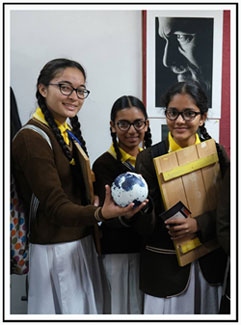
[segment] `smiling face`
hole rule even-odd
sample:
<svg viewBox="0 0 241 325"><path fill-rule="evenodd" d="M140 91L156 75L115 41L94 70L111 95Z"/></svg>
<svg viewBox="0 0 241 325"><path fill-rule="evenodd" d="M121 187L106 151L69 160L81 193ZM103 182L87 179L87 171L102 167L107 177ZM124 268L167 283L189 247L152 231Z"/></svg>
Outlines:
<svg viewBox="0 0 241 325"><path fill-rule="evenodd" d="M119 145L123 150L132 155L135 156L137 155L138 151L139 144L143 141L145 133L146 132L148 128L149 123L148 119L146 122L146 126L142 129L138 131L137 131L132 124L129 129L130 130L124 131L120 130L117 124L119 121L123 121L124 120L129 122L132 123L135 121L140 120L145 121L145 117L141 110L136 107L132 107L130 108L125 108L118 111L114 122L113 124L113 121L110 122L112 130L112 132L116 133L119 140Z"/></svg>
<svg viewBox="0 0 241 325"><path fill-rule="evenodd" d="M79 99L75 91L73 91L71 95L67 96L63 95L60 91L59 87L55 85L50 85L46 86L41 83L38 87L40 94L44 97L46 101L46 105L53 115L54 119L61 123L61 124L65 122L67 118L71 118L75 116L79 111L83 104L84 99ZM76 68L69 67L56 74L56 76L49 82L52 84L66 83L74 88L78 88L85 85L85 79L83 74L80 70Z"/></svg>
<svg viewBox="0 0 241 325"><path fill-rule="evenodd" d="M169 130L176 143L182 147L186 147L195 143L196 137L195 135L199 127L203 125L206 119L207 115L205 112L203 115L198 115L191 121L185 121L181 115L174 121L172 121L167 118L166 119ZM191 96L187 94L177 94L172 97L166 109L175 109L179 112L183 112L183 111L188 109L195 112L200 112L200 109L196 106L195 102Z"/></svg>

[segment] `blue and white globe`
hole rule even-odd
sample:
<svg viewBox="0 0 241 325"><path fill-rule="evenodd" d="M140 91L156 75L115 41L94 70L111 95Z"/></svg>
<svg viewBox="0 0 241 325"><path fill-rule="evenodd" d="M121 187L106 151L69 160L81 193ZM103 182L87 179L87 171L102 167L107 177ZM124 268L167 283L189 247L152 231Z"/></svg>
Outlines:
<svg viewBox="0 0 241 325"><path fill-rule="evenodd" d="M148 195L148 187L146 182L142 176L138 174L131 172L123 173L116 177L111 187L111 194L113 199L116 204L122 207L127 207L132 201L135 205L133 206L136 207L142 203L146 199Z"/></svg>

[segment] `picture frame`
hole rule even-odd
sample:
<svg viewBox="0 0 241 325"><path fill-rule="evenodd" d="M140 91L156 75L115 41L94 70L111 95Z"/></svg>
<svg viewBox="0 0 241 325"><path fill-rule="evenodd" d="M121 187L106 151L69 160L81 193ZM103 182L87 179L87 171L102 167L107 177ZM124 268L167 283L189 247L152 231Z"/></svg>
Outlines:
<svg viewBox="0 0 241 325"><path fill-rule="evenodd" d="M194 35L195 25L199 24L199 29L202 24L212 26L211 31L209 34L203 32L204 36L202 53L207 52L207 47L205 41L205 37L208 42L210 48L209 57L207 55L206 70L210 72L207 78L209 85L209 95L207 90L206 92L209 100L210 111L209 109L209 118L220 119L221 115L222 76L223 20L223 10L187 10L179 11L171 9L169 10L151 10L143 11L143 97L146 105L149 118L164 118L164 111L162 106L157 104L157 98L161 99L161 96L165 93L166 89L176 82L185 80L185 74L178 73L181 69L176 67L172 67L170 62L164 66L164 52L167 52L167 43L171 44L170 39L166 40L166 34L163 37L161 46L158 39L161 38L159 33L160 21L164 19L169 21L174 20L179 23L184 21L188 22L192 25L192 29L189 34ZM183 36L178 29L173 33L172 38L176 38L175 41L177 44L177 37L188 37L187 33ZM199 81L198 72L192 74L189 70L191 79ZM185 57L185 63L180 63L182 69L188 63ZM157 59L158 55L157 50L163 47L160 53L160 59ZM160 74L158 75L157 63L160 67ZM171 52L169 45L168 52ZM158 89L161 85L162 89Z"/></svg>

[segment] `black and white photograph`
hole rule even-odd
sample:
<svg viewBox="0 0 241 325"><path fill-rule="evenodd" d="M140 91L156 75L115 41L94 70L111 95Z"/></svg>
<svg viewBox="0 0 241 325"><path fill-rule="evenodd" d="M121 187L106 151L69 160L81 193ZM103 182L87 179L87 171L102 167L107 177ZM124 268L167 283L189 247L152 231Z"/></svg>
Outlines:
<svg viewBox="0 0 241 325"><path fill-rule="evenodd" d="M150 117L164 117L161 107L162 107L161 100L170 86L177 82L192 80L198 82L207 95L210 110L212 118L220 118L222 69L222 54L223 20L222 13L218 11L195 11L191 10L179 11L150 11L146 10L146 78L144 81L146 85L146 98Z"/></svg>
<svg viewBox="0 0 241 325"><path fill-rule="evenodd" d="M213 55L213 34L214 18L208 18L174 17L156 17L155 20L156 55L155 59L156 63L155 69L156 91L156 107L160 106L160 97L173 83L182 81L193 80L199 83L207 94L209 101L209 106L212 107L212 95Z"/></svg>

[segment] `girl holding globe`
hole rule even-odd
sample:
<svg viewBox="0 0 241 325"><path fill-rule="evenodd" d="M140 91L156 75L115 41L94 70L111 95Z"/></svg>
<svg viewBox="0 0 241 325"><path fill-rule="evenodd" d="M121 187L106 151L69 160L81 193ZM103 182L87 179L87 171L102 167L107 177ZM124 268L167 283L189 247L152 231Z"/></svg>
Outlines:
<svg viewBox="0 0 241 325"><path fill-rule="evenodd" d="M101 224L102 240L101 239L102 252L102 258L107 284L105 293L106 313L119 314L139 314L143 312L143 295L139 289L139 255L141 240L140 236L132 229L131 225L132 221L120 214L118 218ZM148 118L144 104L138 98L131 96L122 96L114 102L111 112L110 130L112 138L112 146L96 160L93 165L93 169L96 178L95 187L95 192L99 197L101 205L104 201L105 189L105 184L111 185L115 178L121 174L130 171L135 171L135 163L137 154L142 150L140 145L143 141L145 147L151 146L151 137Z"/></svg>
<svg viewBox="0 0 241 325"><path fill-rule="evenodd" d="M211 138L207 132L205 125L208 110L207 97L198 84L190 81L178 83L171 87L164 98L166 121L169 129L169 134L167 139L143 151L138 155L136 163L136 171L142 174L149 186L149 196L154 207L155 217L155 222L150 223L148 228L148 212L144 223L142 218L136 218L136 225L145 235L145 244L141 253L140 282L140 287L144 294L144 314L218 314L221 295L221 285L224 273L226 260L225 254L221 249L217 249L195 261L183 267L179 267L173 243L173 240L188 235L197 234L201 241L204 242L215 237L215 213L212 219L208 213L197 217L171 220L164 223L159 215L165 210L153 162L153 158L200 142ZM221 146L217 144L220 166L223 174L229 163L227 155Z"/></svg>
<svg viewBox="0 0 241 325"><path fill-rule="evenodd" d="M89 93L86 87L86 76L85 71L81 65L74 61L60 58L50 61L43 67L38 78L36 95L38 106L32 117L27 123L28 128L21 129L12 142L12 169L18 191L27 210L33 197L37 211L36 216L30 223L30 256L28 302L28 314L92 314L103 313L103 300L101 279L99 265L92 237L93 227L98 222L107 220L121 215L129 217L145 206L145 202L137 208L133 208L133 203L125 208L118 207L111 199L110 188L106 186L106 194L103 206L99 207L90 204L86 198L82 172L79 162L79 153L72 138L79 142L83 150L87 153L85 142L81 134L80 126L77 115ZM71 121L71 126L67 123L67 119ZM42 135L47 135L49 142Z"/></svg>

